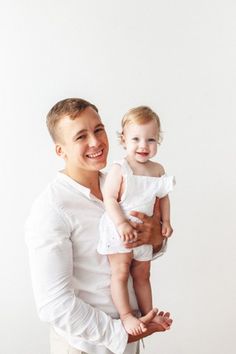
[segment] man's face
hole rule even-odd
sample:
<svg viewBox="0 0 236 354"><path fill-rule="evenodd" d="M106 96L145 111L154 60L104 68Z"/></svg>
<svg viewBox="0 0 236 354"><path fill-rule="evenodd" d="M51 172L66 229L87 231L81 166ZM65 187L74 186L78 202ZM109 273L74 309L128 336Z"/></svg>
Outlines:
<svg viewBox="0 0 236 354"><path fill-rule="evenodd" d="M63 118L58 124L57 129L57 134L61 142L56 144L56 148L57 154L65 159L66 168L81 173L87 171L98 171L106 166L106 163L108 151L108 141L104 126L97 112L90 107L87 107L77 118L73 120L68 117Z"/></svg>

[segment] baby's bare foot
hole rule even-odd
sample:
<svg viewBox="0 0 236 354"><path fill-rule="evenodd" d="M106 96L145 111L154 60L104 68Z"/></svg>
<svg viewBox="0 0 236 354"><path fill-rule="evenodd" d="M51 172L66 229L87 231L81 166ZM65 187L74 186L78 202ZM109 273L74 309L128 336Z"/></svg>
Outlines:
<svg viewBox="0 0 236 354"><path fill-rule="evenodd" d="M142 323L139 319L135 317L130 313L127 314L121 318L123 324L126 330L126 332L132 335L137 335L141 334L147 330L147 329L144 323Z"/></svg>

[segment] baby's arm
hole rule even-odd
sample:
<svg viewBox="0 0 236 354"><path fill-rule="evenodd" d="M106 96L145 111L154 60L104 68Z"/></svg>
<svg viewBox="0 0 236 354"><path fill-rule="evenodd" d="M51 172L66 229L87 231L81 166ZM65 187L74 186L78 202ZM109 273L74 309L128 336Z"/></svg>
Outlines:
<svg viewBox="0 0 236 354"><path fill-rule="evenodd" d="M173 230L170 223L170 201L168 195L160 199L160 207L162 226L162 235L166 237L170 237L173 231Z"/></svg>
<svg viewBox="0 0 236 354"><path fill-rule="evenodd" d="M122 182L123 180L120 166L117 164L113 164L106 178L103 191L103 197L106 210L108 214L116 226L119 233L123 241L128 241L134 239L136 235L135 231L131 225L126 218L118 202L121 191Z"/></svg>
<svg viewBox="0 0 236 354"><path fill-rule="evenodd" d="M166 237L170 237L173 231L173 230L170 223L170 201L168 195L164 196L166 197L160 198L160 208L162 227L162 235ZM156 172L158 176L161 176L165 174L165 170L163 166L161 164L155 163L156 168Z"/></svg>

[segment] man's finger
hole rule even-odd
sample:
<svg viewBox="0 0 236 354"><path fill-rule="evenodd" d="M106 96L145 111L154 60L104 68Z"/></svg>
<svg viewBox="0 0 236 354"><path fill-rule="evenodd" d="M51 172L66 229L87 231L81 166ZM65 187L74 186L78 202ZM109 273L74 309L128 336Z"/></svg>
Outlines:
<svg viewBox="0 0 236 354"><path fill-rule="evenodd" d="M139 240L138 240L134 242L128 242L130 243L126 242L123 243L124 247L129 248L133 248L139 246L143 244L143 242Z"/></svg>
<svg viewBox="0 0 236 354"><path fill-rule="evenodd" d="M147 215L141 212L135 211L131 211L129 214L136 217L142 221L144 222L148 217Z"/></svg>
<svg viewBox="0 0 236 354"><path fill-rule="evenodd" d="M168 317L169 318L170 317L170 313L168 312L167 312L163 314L164 317Z"/></svg>
<svg viewBox="0 0 236 354"><path fill-rule="evenodd" d="M134 229L138 232L136 233L139 233L145 231L147 227L147 224L144 225L143 223L135 223Z"/></svg>
<svg viewBox="0 0 236 354"><path fill-rule="evenodd" d="M136 229L138 225L142 225L141 224L134 222L133 222L129 220L130 225L135 229Z"/></svg>
<svg viewBox="0 0 236 354"><path fill-rule="evenodd" d="M134 227L132 224L133 227L137 233L138 234L142 233L146 231L148 227L147 222L146 224L142 223L134 223Z"/></svg>

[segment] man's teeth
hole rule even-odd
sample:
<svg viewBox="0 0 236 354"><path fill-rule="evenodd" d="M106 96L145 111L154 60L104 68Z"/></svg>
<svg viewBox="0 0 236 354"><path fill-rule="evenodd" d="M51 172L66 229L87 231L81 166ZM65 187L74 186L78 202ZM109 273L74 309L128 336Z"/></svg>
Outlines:
<svg viewBox="0 0 236 354"><path fill-rule="evenodd" d="M95 158L101 156L103 151L102 150L98 152L93 154L88 154L87 156L90 158Z"/></svg>

